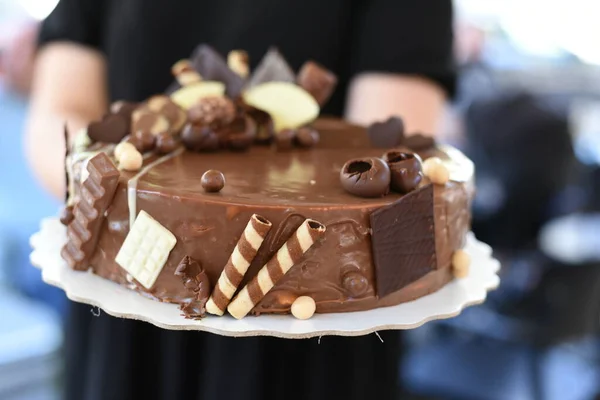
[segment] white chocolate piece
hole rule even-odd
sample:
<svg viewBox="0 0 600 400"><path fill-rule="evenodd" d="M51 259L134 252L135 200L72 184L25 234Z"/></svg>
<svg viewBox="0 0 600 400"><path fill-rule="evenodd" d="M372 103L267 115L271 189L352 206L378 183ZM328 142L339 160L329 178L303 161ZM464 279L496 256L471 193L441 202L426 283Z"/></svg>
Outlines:
<svg viewBox="0 0 600 400"><path fill-rule="evenodd" d="M291 306L291 312L294 317L301 320L305 320L310 318L314 315L316 308L316 303L311 297L307 296L300 296L295 300Z"/></svg>
<svg viewBox="0 0 600 400"><path fill-rule="evenodd" d="M146 212L142 210L138 215L115 259L120 266L131 275L147 289L150 289L153 285L165 264L170 253L177 241L174 235Z"/></svg>
<svg viewBox="0 0 600 400"><path fill-rule="evenodd" d="M229 52L227 60L228 65L230 69L243 78L247 78L249 74L248 55L246 51L240 50L234 50Z"/></svg>
<svg viewBox="0 0 600 400"><path fill-rule="evenodd" d="M127 149L122 153L118 159L119 165L119 169L130 171L136 171L140 170L143 164L143 157L141 153L134 148L133 150Z"/></svg>
<svg viewBox="0 0 600 400"><path fill-rule="evenodd" d="M448 169L438 157L427 158L423 163L423 171L425 175L432 183L440 185L445 185L449 180L450 174Z"/></svg>
<svg viewBox="0 0 600 400"><path fill-rule="evenodd" d="M280 131L284 129L294 129L300 127L309 123L316 119L319 113L319 105L309 93L295 84L287 82L267 82L248 89L243 95L245 103L270 114L273 120L275 130Z"/></svg>
<svg viewBox="0 0 600 400"><path fill-rule="evenodd" d="M453 268L453 273L456 278L465 278L469 273L470 268L471 260L469 253L461 249L457 249L453 254L451 263Z"/></svg>
<svg viewBox="0 0 600 400"><path fill-rule="evenodd" d="M133 144L129 142L119 142L121 143L117 144L114 150L114 156L117 161L120 160L120 159L124 152L129 151L137 151L137 150Z"/></svg>
<svg viewBox="0 0 600 400"><path fill-rule="evenodd" d="M225 86L222 82L210 81L202 81L191 85L183 87L171 94L171 98L174 102L185 110L189 110L194 105L202 98L223 96L225 93Z"/></svg>

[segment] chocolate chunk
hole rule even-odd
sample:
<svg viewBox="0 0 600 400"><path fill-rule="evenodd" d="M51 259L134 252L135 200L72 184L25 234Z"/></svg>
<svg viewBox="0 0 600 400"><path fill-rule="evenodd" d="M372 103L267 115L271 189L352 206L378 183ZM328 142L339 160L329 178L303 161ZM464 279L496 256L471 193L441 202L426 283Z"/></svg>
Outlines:
<svg viewBox="0 0 600 400"><path fill-rule="evenodd" d="M401 118L395 117L391 117L386 121L373 123L368 128L368 135L372 146L380 148L391 148L402 144L404 137L404 124Z"/></svg>
<svg viewBox="0 0 600 400"><path fill-rule="evenodd" d="M308 127L303 127L298 129L295 138L295 142L299 147L310 148L316 145L320 141L320 136L319 132L312 128Z"/></svg>
<svg viewBox="0 0 600 400"><path fill-rule="evenodd" d="M107 143L119 143L129 132L129 124L126 118L120 114L109 114L100 121L90 123L87 131L88 135L93 141Z"/></svg>
<svg viewBox="0 0 600 400"><path fill-rule="evenodd" d="M188 123L184 128L181 134L181 138L184 145L188 150L202 152L216 151L219 147L219 140L218 136L214 131L214 130L207 126Z"/></svg>
<svg viewBox="0 0 600 400"><path fill-rule="evenodd" d="M436 244L434 220L434 208L433 185L427 185L411 192L392 204L381 208L373 212L370 217L372 233L372 248L373 258L376 269L377 295L382 298L416 281L430 272L436 270Z"/></svg>
<svg viewBox="0 0 600 400"><path fill-rule="evenodd" d="M420 151L429 149L433 148L436 144L434 137L426 136L420 133L416 133L405 137L402 143L405 146L415 151Z"/></svg>
<svg viewBox="0 0 600 400"><path fill-rule="evenodd" d="M312 95L320 106L324 105L330 97L337 83L337 78L335 74L313 61L307 61L301 68L298 74L297 81L298 85L299 85Z"/></svg>
<svg viewBox="0 0 600 400"><path fill-rule="evenodd" d="M162 154L166 154L176 150L179 145L179 140L175 138L175 136L169 132L162 132L156 136L156 149L157 153Z"/></svg>
<svg viewBox="0 0 600 400"><path fill-rule="evenodd" d="M62 210L59 219L62 224L66 226L70 224L73 220L74 219L73 206L65 206Z"/></svg>
<svg viewBox="0 0 600 400"><path fill-rule="evenodd" d="M292 129L284 129L284 130L277 132L274 137L276 149L279 151L285 151L289 150L293 148L293 144L296 136L296 131Z"/></svg>
<svg viewBox="0 0 600 400"><path fill-rule="evenodd" d="M175 271L175 275L181 277L183 285L190 293L190 298L185 300L180 304L180 308L184 313L187 318L201 318L206 314L205 305L211 293L211 289L210 280L199 262L189 256L185 256L180 262Z"/></svg>
<svg viewBox="0 0 600 400"><path fill-rule="evenodd" d="M118 185L120 173L108 156L103 151L90 159L87 165L89 176L82 185L82 195L79 201L74 207L74 218L67 228L67 242L60 253L70 267L77 270L86 270L89 266L89 261L95 252L99 234L105 214L111 204Z"/></svg>
<svg viewBox="0 0 600 400"><path fill-rule="evenodd" d="M361 159L355 159L347 161L340 172L340 181L344 189L348 192L357 196L370 198L385 196L389 191L391 177L390 170L386 162L380 158L372 157Z"/></svg>
<svg viewBox="0 0 600 400"><path fill-rule="evenodd" d="M278 81L294 83L295 81L295 74L285 59L276 48L270 48L258 65L254 72L252 74L248 82L247 87L250 88L266 82Z"/></svg>
<svg viewBox="0 0 600 400"><path fill-rule="evenodd" d="M210 193L214 193L218 192L222 190L225 184L225 177L222 172L215 170L208 170L202 175L201 180L201 185L206 192Z"/></svg>
<svg viewBox="0 0 600 400"><path fill-rule="evenodd" d="M390 168L391 174L391 189L400 193L407 193L415 189L422 180L423 178L423 173L422 162L419 156L416 154L406 150L392 150L385 153L384 158Z"/></svg>
<svg viewBox="0 0 600 400"><path fill-rule="evenodd" d="M245 84L245 80L232 70L230 69L225 60L218 52L206 44L203 44L197 47L191 59L194 69L202 76L203 80L210 80L223 82L226 86L226 93L228 97L233 98L237 97L241 92Z"/></svg>
<svg viewBox="0 0 600 400"><path fill-rule="evenodd" d="M358 297L362 295L367 291L369 284L367 279L364 275L357 271L351 271L344 274L342 280L342 284L344 288L348 292L351 297Z"/></svg>

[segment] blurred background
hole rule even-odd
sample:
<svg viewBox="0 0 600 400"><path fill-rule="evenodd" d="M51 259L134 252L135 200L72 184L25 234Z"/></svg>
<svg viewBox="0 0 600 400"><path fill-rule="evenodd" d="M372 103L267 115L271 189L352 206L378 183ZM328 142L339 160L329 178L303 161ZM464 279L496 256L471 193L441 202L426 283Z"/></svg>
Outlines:
<svg viewBox="0 0 600 400"><path fill-rule="evenodd" d="M599 0L456 0L456 54L460 67L459 95L448 110L443 139L463 149L477 163L477 196L473 205L473 229L478 237L494 247L496 256L502 260L501 285L482 306L470 308L457 318L430 323L407 334L408 347L399 379L415 399L558 399L563 400L600 398L600 154L600 8ZM38 22L51 12L58 0L0 0L0 255L0 399L11 400L60 399L61 378L61 328L65 298L61 291L41 283L39 271L29 265L29 236L37 230L40 218L56 213L60 205L35 184L20 148Z"/></svg>

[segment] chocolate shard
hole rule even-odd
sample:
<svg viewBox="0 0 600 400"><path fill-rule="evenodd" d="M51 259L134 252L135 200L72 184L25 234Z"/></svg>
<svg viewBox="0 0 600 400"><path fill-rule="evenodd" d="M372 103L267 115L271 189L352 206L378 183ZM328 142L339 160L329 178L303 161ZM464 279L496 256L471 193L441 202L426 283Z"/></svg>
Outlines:
<svg viewBox="0 0 600 400"><path fill-rule="evenodd" d="M294 72L280 52L275 48L270 48L258 65L248 81L247 87L250 88L266 82L279 81L292 83L296 81L296 77Z"/></svg>
<svg viewBox="0 0 600 400"><path fill-rule="evenodd" d="M392 148L398 146L404 142L404 124L401 118L396 117L392 117L383 122L377 122L370 125L367 131L372 146L379 148Z"/></svg>
<svg viewBox="0 0 600 400"><path fill-rule="evenodd" d="M115 194L118 185L120 173L108 156L102 152L89 159L87 168L89 176L82 185L80 199L73 209L74 218L67 228L67 242L60 253L70 267L77 270L87 270L89 261L94 254L100 231L102 222Z"/></svg>
<svg viewBox="0 0 600 400"><path fill-rule="evenodd" d="M236 98L241 92L245 84L245 80L240 76L230 69L225 59L215 50L206 44L202 44L196 48L192 56L191 61L194 68L201 76L203 80L220 81L226 85L226 94L231 98Z"/></svg>
<svg viewBox="0 0 600 400"><path fill-rule="evenodd" d="M435 270L437 265L434 219L434 187L430 184L413 191L388 206L383 207L373 212L370 217L372 233L372 252L376 269L377 295L381 298L401 289L419 279L428 273Z"/></svg>
<svg viewBox="0 0 600 400"><path fill-rule="evenodd" d="M297 77L297 83L314 97L318 104L322 106L327 102L334 90L337 83L337 78L335 74L317 63L313 61L307 61L301 68Z"/></svg>
<svg viewBox="0 0 600 400"><path fill-rule="evenodd" d="M130 120L129 122L123 114L108 114L100 121L90 123L87 132L89 137L95 142L110 143L119 143L129 132Z"/></svg>
<svg viewBox="0 0 600 400"><path fill-rule="evenodd" d="M183 311L186 318L196 319L204 316L206 312L205 305L211 293L211 289L210 280L199 262L189 256L185 256L180 262L176 269L174 275L182 277L182 282L186 289L190 292L190 296L180 304L180 309Z"/></svg>

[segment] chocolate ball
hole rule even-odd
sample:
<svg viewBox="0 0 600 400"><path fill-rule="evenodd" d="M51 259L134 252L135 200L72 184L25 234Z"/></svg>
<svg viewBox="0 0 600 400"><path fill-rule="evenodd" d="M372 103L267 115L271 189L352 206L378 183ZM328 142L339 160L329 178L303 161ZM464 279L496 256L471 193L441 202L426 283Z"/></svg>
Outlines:
<svg viewBox="0 0 600 400"><path fill-rule="evenodd" d="M137 150L143 153L144 152L152 150L155 146L156 140L156 136L148 130L137 130L132 136L134 143L133 143Z"/></svg>
<svg viewBox="0 0 600 400"><path fill-rule="evenodd" d="M74 219L73 206L65 206L62 210L60 216L60 222L64 225L66 226L70 224Z"/></svg>
<svg viewBox="0 0 600 400"><path fill-rule="evenodd" d="M385 153L384 158L387 162L391 172L391 189L400 193L407 193L415 189L423 179L422 161L418 155L409 151L399 150L392 150Z"/></svg>
<svg viewBox="0 0 600 400"><path fill-rule="evenodd" d="M175 137L174 135L169 132L160 132L156 137L156 151L160 154L166 154L176 150L179 145L179 141Z"/></svg>
<svg viewBox="0 0 600 400"><path fill-rule="evenodd" d="M294 140L296 136L296 131L291 129L285 129L280 131L275 134L275 146L278 151L284 151L289 150L293 148Z"/></svg>
<svg viewBox="0 0 600 400"><path fill-rule="evenodd" d="M219 149L219 139L216 133L208 126L188 123L184 128L181 134L181 138L183 143L188 150L195 151L213 151Z"/></svg>
<svg viewBox="0 0 600 400"><path fill-rule="evenodd" d="M218 192L222 190L225 184L225 178L222 172L215 170L208 170L202 175L201 180L201 184L203 188L206 192L213 193Z"/></svg>
<svg viewBox="0 0 600 400"><path fill-rule="evenodd" d="M383 159L375 157L366 157L368 158L355 159L347 161L340 172L340 181L344 189L351 194L361 197L372 198L385 196L389 191L391 177L390 168Z"/></svg>
<svg viewBox="0 0 600 400"><path fill-rule="evenodd" d="M312 128L308 127L303 127L298 129L296 135L295 140L296 144L300 147L309 148L314 146L320 141L320 136L319 132Z"/></svg>
<svg viewBox="0 0 600 400"><path fill-rule="evenodd" d="M342 284L344 288L351 296L356 297L363 295L367 291L369 284L367 279L364 275L357 271L352 271L345 273L342 279Z"/></svg>

